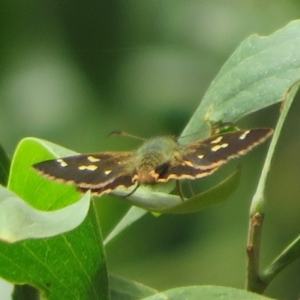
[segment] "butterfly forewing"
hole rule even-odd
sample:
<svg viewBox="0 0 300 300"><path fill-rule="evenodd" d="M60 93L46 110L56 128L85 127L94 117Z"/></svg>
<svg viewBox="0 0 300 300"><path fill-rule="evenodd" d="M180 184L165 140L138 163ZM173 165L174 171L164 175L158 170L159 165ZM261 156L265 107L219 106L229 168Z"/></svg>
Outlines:
<svg viewBox="0 0 300 300"><path fill-rule="evenodd" d="M132 173L130 161L132 157L132 152L103 152L105 153L89 154L72 156L53 160L50 160L35 164L33 167L39 171L44 176L57 181L73 184L80 188L89 189L100 189L113 182L119 177L130 174ZM126 182L127 186L129 184L127 180Z"/></svg>

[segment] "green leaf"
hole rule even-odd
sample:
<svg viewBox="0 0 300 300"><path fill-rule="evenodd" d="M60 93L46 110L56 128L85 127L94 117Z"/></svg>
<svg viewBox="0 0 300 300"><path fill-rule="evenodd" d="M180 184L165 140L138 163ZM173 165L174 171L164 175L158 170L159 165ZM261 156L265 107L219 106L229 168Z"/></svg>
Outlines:
<svg viewBox="0 0 300 300"><path fill-rule="evenodd" d="M136 300L143 299L143 298L157 293L157 291L153 289L134 281L128 279L123 277L110 274L109 277L109 283L111 298L111 300Z"/></svg>
<svg viewBox="0 0 300 300"><path fill-rule="evenodd" d="M8 156L2 146L0 144L0 184L6 186L8 180L10 165L10 160Z"/></svg>
<svg viewBox="0 0 300 300"><path fill-rule="evenodd" d="M74 204L59 210L52 212L47 212L36 210L10 191L1 186L0 187L0 240L8 242L14 242L30 238L38 238L49 237L63 233L72 230L82 223L88 212L90 201L90 192L83 196L81 200Z"/></svg>
<svg viewBox="0 0 300 300"><path fill-rule="evenodd" d="M106 262L102 245L101 235L97 232L98 224L94 211L91 209L88 216L82 224L73 231L52 238L36 240L29 240L11 244L0 242L0 276L6 280L15 283L22 284L26 283L35 287L42 291L46 298L50 300L87 299L108 299L108 287L106 269Z"/></svg>
<svg viewBox="0 0 300 300"><path fill-rule="evenodd" d="M229 197L236 188L238 184L239 178L239 171L237 171L220 183L212 188L204 192L190 198L184 201L180 197L176 195L170 195L162 193L156 192L152 192L144 188L138 193L134 194L129 198L124 198L122 200L153 212L166 213L177 213L175 214L184 213L182 214L189 213L199 211L224 200Z"/></svg>
<svg viewBox="0 0 300 300"><path fill-rule="evenodd" d="M12 160L11 171L8 184L9 189L24 199L31 205L38 209L47 211L61 208L71 204L79 200L81 196L74 187L63 184L59 184L50 180L48 180L39 175L32 167L33 164L37 162L57 157L74 155L76 153L52 143L40 139L32 138L24 138L18 145Z"/></svg>
<svg viewBox="0 0 300 300"><path fill-rule="evenodd" d="M106 260L103 247L102 238L94 208L91 207L83 223L72 231L51 238L28 240L12 244L0 242L0 276L6 280L18 284L28 284L37 288L42 292L46 299L52 300L87 299L109 299L108 283L106 265ZM70 155L72 152L47 142L35 139L29 138L20 142L13 159L8 187L28 203L40 209L51 210L67 206L81 198L74 188L49 181L39 176L31 167L32 163L59 155Z"/></svg>
<svg viewBox="0 0 300 300"><path fill-rule="evenodd" d="M125 215L121 220L104 240L104 245L106 245L113 239L118 235L121 233L132 224L138 220L147 213L148 213L148 211L138 207L133 206L129 209Z"/></svg>
<svg viewBox="0 0 300 300"><path fill-rule="evenodd" d="M61 153L67 155L69 151L41 140L32 139L28 138L21 141L17 148L13 158L8 187L22 196L22 199L7 189L0 187L0 221L1 227L0 234L0 238L6 241L13 242L28 238L37 238L48 237L59 234L73 229L79 225L84 219L88 212L90 200L88 194L81 198L79 202L59 210L48 212L38 210L27 204L23 199L32 205L42 204L44 210L68 204L72 201L81 197L78 193L66 186L62 185L56 190L51 181L45 180L35 173L31 166L33 158L27 153L35 153L34 157L38 157L42 156L44 159L49 156L48 150L51 149L53 154ZM64 189L67 193L61 191Z"/></svg>
<svg viewBox="0 0 300 300"><path fill-rule="evenodd" d="M238 185L240 177L240 172L237 170L222 182L210 189L204 192L194 196L184 201L184 202L177 196L177 201L175 205L170 204L167 201L163 204L168 206L160 206L155 208L154 212L173 214L184 214L196 212L210 207L225 200L229 198L236 189ZM103 244L107 245L109 242L135 222L145 215L148 211L142 208L136 207L135 206L130 208L126 214L105 239ZM144 199L139 200L144 204ZM126 200L130 202L132 200ZM151 199L149 194L149 199Z"/></svg>
<svg viewBox="0 0 300 300"><path fill-rule="evenodd" d="M272 300L270 298L253 293L238 289L226 287L214 286L192 286L188 287L182 287L176 288L162 292L146 298L143 298L143 300L163 300L167 299L174 300L183 300L181 299L196 300L202 299L209 300L242 300L240 299L247 300Z"/></svg>
<svg viewBox="0 0 300 300"><path fill-rule="evenodd" d="M177 205L182 202L181 198L177 195L169 194L162 192L155 192L151 190L151 187L141 186L129 197L125 197L128 192L119 190L113 193L114 194L122 197L121 200L133 205L137 206L150 211L158 211L161 209L169 208Z"/></svg>
<svg viewBox="0 0 300 300"><path fill-rule="evenodd" d="M200 131L204 137L208 131L208 121L215 122L221 121L226 122L234 122L251 113L283 100L287 92L292 85L300 79L300 54L299 50L300 46L300 21L294 21L269 36L259 36L256 34L250 36L240 44L222 68L207 90L201 103L190 120L183 132L182 137ZM185 143L198 138L200 136L193 135L179 140Z"/></svg>
<svg viewBox="0 0 300 300"><path fill-rule="evenodd" d="M178 205L171 208L165 209L158 211L162 213L177 214L184 214L196 212L210 207L227 199L231 196L238 186L239 181L240 177L240 173L238 169L237 171L232 174L227 178L212 188L194 196L182 202Z"/></svg>

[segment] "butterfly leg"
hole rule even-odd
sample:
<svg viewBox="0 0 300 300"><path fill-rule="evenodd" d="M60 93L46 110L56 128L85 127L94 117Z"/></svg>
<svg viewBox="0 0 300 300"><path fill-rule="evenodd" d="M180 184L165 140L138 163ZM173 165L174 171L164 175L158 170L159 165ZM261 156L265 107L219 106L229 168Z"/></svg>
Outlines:
<svg viewBox="0 0 300 300"><path fill-rule="evenodd" d="M183 194L182 185L180 181L178 180L176 180L176 188L180 197L182 201L185 201L185 199Z"/></svg>
<svg viewBox="0 0 300 300"><path fill-rule="evenodd" d="M188 181L188 184L190 192L192 197L195 196L195 193L193 189L192 185L190 181Z"/></svg>
<svg viewBox="0 0 300 300"><path fill-rule="evenodd" d="M132 191L128 193L128 194L123 197L126 198L130 196L137 190L140 185L138 182L137 184Z"/></svg>

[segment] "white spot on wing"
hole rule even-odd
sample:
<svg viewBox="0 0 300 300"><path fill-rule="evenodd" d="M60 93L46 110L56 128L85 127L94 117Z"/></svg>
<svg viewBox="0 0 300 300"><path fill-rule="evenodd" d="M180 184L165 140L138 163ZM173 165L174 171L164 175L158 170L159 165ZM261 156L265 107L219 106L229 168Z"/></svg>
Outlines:
<svg viewBox="0 0 300 300"><path fill-rule="evenodd" d="M193 164L191 161L186 160L183 162L183 166L188 165L186 166L191 166L192 168Z"/></svg>
<svg viewBox="0 0 300 300"><path fill-rule="evenodd" d="M217 145L211 148L212 151L215 152L221 149L221 148L225 148L228 147L229 144L228 143L224 143L224 144Z"/></svg>
<svg viewBox="0 0 300 300"><path fill-rule="evenodd" d="M113 170L106 170L104 171L105 175L109 175L112 171Z"/></svg>
<svg viewBox="0 0 300 300"><path fill-rule="evenodd" d="M216 140L211 141L211 144L216 144L220 142L223 138L223 136L220 136L215 139Z"/></svg>
<svg viewBox="0 0 300 300"><path fill-rule="evenodd" d="M87 159L91 162L98 162L102 159L92 156L88 156Z"/></svg>
<svg viewBox="0 0 300 300"><path fill-rule="evenodd" d="M200 154L196 156L200 159L201 159L205 156L202 154Z"/></svg>
<svg viewBox="0 0 300 300"><path fill-rule="evenodd" d="M95 165L82 165L77 168L80 170L85 170L94 171L99 167Z"/></svg>
<svg viewBox="0 0 300 300"><path fill-rule="evenodd" d="M58 159L56 160L60 165L62 167L66 167L68 164L62 159Z"/></svg>
<svg viewBox="0 0 300 300"><path fill-rule="evenodd" d="M240 140L244 140L246 137L250 132L250 130L248 130L244 132L239 138Z"/></svg>

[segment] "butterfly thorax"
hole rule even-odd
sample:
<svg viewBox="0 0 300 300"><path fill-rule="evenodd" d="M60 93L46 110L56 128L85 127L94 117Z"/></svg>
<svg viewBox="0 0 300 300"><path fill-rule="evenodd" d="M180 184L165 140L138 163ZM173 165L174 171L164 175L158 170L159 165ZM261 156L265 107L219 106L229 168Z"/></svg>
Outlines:
<svg viewBox="0 0 300 300"><path fill-rule="evenodd" d="M147 140L135 153L135 163L136 167L134 171L133 182L145 183L152 184L157 182L159 177L161 173L166 171L170 163L174 158L175 153L177 152L176 150L179 146L176 142L174 138L170 137L157 137Z"/></svg>

